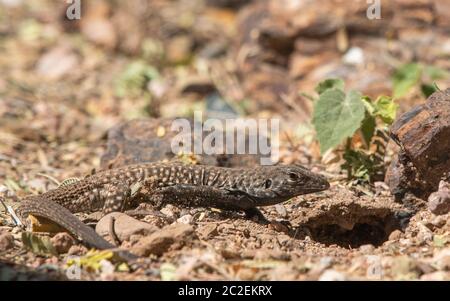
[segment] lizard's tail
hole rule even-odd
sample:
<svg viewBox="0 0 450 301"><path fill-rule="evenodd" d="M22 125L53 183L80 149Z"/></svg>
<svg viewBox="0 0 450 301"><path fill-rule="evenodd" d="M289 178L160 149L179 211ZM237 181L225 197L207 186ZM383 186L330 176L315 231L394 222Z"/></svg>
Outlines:
<svg viewBox="0 0 450 301"><path fill-rule="evenodd" d="M99 249L108 249L115 248L115 246L111 244L95 232L95 230L83 223L74 215L68 210L62 206L52 201L44 199L40 199L39 201L29 200L22 200L16 211L23 222L27 219L28 215L33 215L45 218L59 225L80 238L87 244L92 247Z"/></svg>

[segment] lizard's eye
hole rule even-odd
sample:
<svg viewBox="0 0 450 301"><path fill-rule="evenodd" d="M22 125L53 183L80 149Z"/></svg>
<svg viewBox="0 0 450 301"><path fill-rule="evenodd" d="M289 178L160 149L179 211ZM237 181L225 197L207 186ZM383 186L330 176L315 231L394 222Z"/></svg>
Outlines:
<svg viewBox="0 0 450 301"><path fill-rule="evenodd" d="M296 173L289 173L289 177L290 179L296 181L294 180L298 180L299 177L298 176Z"/></svg>
<svg viewBox="0 0 450 301"><path fill-rule="evenodd" d="M272 183L273 182L269 179L267 179L264 184L265 188L268 189L271 187Z"/></svg>

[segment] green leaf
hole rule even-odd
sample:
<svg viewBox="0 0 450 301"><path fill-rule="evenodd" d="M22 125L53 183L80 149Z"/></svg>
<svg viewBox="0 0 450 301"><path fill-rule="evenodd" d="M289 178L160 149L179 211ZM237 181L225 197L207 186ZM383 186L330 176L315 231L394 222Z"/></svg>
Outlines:
<svg viewBox="0 0 450 301"><path fill-rule="evenodd" d="M361 99L361 100L364 104L366 108L367 113L372 116L375 117L375 110L374 104L372 100L369 96L363 96Z"/></svg>
<svg viewBox="0 0 450 301"><path fill-rule="evenodd" d="M388 96L380 96L376 101L374 104L375 110L375 115L380 117L386 124L392 124L395 119L398 107L398 105L394 102L392 98Z"/></svg>
<svg viewBox="0 0 450 301"><path fill-rule="evenodd" d="M47 255L57 255L56 249L54 247L50 239L50 238L42 236L29 232L23 232L21 237L24 247L34 253L34 254L46 256Z"/></svg>
<svg viewBox="0 0 450 301"><path fill-rule="evenodd" d="M376 126L376 122L374 116L373 116L368 113L366 113L366 115L362 123L361 128L362 135L367 146L370 146L370 143L374 135Z"/></svg>
<svg viewBox="0 0 450 301"><path fill-rule="evenodd" d="M414 86L419 82L421 75L422 69L420 65L416 63L411 63L403 65L398 69L396 71L393 76L393 92L394 98L402 97Z"/></svg>
<svg viewBox="0 0 450 301"><path fill-rule="evenodd" d="M425 83L421 85L421 90L424 96L427 98L433 94L434 92L439 91L439 90L435 83L433 84L425 84Z"/></svg>
<svg viewBox="0 0 450 301"><path fill-rule="evenodd" d="M315 103L314 110L313 123L317 133L317 137L319 141L322 154L329 149L333 148L342 142L345 138L350 137L360 128L361 123L365 116L365 106L361 99L361 93L354 91L350 91L347 95L341 90L335 88L321 93L319 100Z"/></svg>
<svg viewBox="0 0 450 301"><path fill-rule="evenodd" d="M428 76L429 76L431 80L437 80L449 78L450 74L447 70L443 69L433 66L426 66L424 69L424 73Z"/></svg>
<svg viewBox="0 0 450 301"><path fill-rule="evenodd" d="M144 90L147 83L151 80L158 78L159 76L157 69L140 60L129 63L118 79L116 83L116 91L117 96L122 97L129 95L134 96L138 96Z"/></svg>
<svg viewBox="0 0 450 301"><path fill-rule="evenodd" d="M315 90L319 95L325 92L325 91L333 89L344 90L344 81L340 79L326 79L318 84L315 89Z"/></svg>

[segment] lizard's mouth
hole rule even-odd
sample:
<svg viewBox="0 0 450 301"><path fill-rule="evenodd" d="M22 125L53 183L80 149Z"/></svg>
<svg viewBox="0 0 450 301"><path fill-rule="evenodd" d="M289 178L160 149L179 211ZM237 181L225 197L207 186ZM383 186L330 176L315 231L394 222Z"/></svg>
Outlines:
<svg viewBox="0 0 450 301"><path fill-rule="evenodd" d="M330 184L328 183L318 186L306 189L304 189L305 193L309 193L320 192L326 190L330 188Z"/></svg>

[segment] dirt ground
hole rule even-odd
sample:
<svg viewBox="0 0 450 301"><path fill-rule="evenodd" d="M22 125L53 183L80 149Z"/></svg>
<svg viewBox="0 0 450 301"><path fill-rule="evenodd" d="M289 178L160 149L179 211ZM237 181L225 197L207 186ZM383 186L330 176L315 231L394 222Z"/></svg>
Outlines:
<svg viewBox="0 0 450 301"><path fill-rule="evenodd" d="M385 30L365 36L349 31L340 38L342 31L322 25L331 32L322 34L315 26L301 23L298 32L282 23L284 10L272 3L271 8L275 13L273 29L256 51L245 26L258 28L244 21L257 22L247 15L263 10L255 4L234 5L235 1L222 1L229 4L226 8L217 1L133 1L129 4L101 1L88 5L84 1L81 21L64 20L65 6L49 1L0 1L0 189L8 204L15 207L25 195L41 193L53 188L66 179L88 175L94 169L101 169L101 159L107 150L107 131L119 123L137 118L188 116L196 109L214 113L205 103L213 96L221 95L235 111L253 117L279 116L284 122L281 152L281 163L298 162L328 177L332 188L323 192L297 197L281 204L260 209L273 223L267 226L245 218L239 213L201 208L178 208L168 204L157 214L139 214L133 217L148 224L142 225L135 220L129 222L144 228L145 232L133 233L122 240L122 247L129 248L146 242L153 254L132 263L111 257L111 253L97 253L97 258L86 256L87 249L64 234L40 234L35 237L51 237L60 254L37 254L26 248L21 228L15 226L7 211L0 209L0 280L60 279L131 280L412 280L450 280L450 214L436 216L427 210L426 201L407 195L401 202L396 202L383 182L363 185L348 181L340 167L340 157L332 152L321 157L310 126L311 104L297 92L314 93L314 86L328 74L340 74L349 85L372 95L381 95L392 88L387 74L393 70L383 62L372 62L372 67L347 69L341 63L340 44L360 45L366 52L369 61L384 51L374 46L374 41L386 38ZM396 32L389 46L393 58L406 61L411 57L449 69L450 40L445 22L449 7L440 7L431 23L425 9L408 6L392 25L379 23ZM418 92L411 92L400 104L402 112L425 100ZM77 214L86 223L95 224L100 217L95 214ZM385 161L387 165L398 148L390 141ZM309 40L307 50L288 40L295 38ZM71 262L74 255L85 259L84 265ZM303 21L312 20L315 15L307 9ZM410 46L405 36L412 37L418 42ZM302 36L304 28L318 31ZM301 51L314 52L312 56L300 56ZM150 206L142 205L141 210L154 210ZM271 63L264 68L262 61Z"/></svg>

